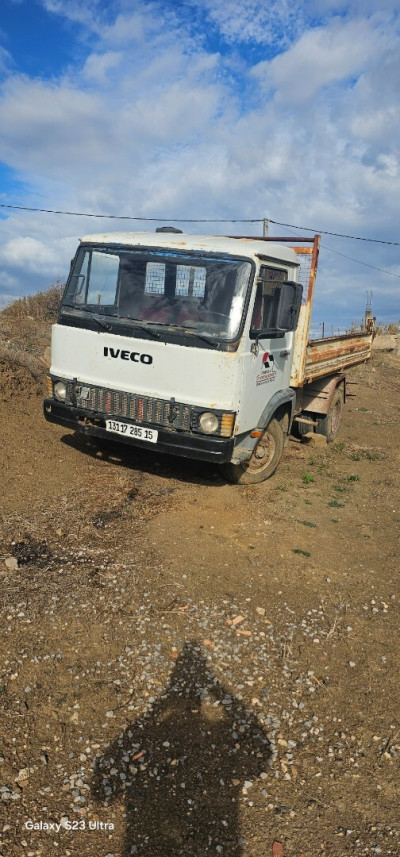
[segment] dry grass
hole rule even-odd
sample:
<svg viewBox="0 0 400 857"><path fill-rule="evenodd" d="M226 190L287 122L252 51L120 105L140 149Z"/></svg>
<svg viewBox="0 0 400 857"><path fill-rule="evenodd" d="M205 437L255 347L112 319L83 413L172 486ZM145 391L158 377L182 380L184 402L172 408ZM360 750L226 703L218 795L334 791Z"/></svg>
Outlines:
<svg viewBox="0 0 400 857"><path fill-rule="evenodd" d="M0 312L0 393L6 402L17 387L29 388L30 380L41 383L48 368L50 359L49 354L51 324L56 322L64 285L56 281L49 289L16 300Z"/></svg>
<svg viewBox="0 0 400 857"><path fill-rule="evenodd" d="M400 320L396 323L392 323L384 324L378 323L376 326L376 331L377 335L389 334L390 335L396 335L400 330Z"/></svg>
<svg viewBox="0 0 400 857"><path fill-rule="evenodd" d="M16 300L10 304L2 311L1 315L8 319L20 319L29 318L41 321L55 322L57 317L64 286L62 283L57 281L47 290L39 292L34 295L26 296Z"/></svg>
<svg viewBox="0 0 400 857"><path fill-rule="evenodd" d="M377 322L375 327L376 335L396 335L400 330L400 321L393 323L385 323ZM347 334L353 334L362 332L365 328L364 322L353 322L352 324L346 331Z"/></svg>

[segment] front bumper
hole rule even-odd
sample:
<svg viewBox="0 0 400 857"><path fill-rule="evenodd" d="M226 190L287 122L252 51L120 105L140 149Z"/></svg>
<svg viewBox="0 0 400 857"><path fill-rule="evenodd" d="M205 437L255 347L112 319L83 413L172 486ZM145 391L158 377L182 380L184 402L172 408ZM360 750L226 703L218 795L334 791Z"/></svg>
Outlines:
<svg viewBox="0 0 400 857"><path fill-rule="evenodd" d="M158 439L156 444L108 432L105 427L105 416L61 403L53 399L47 398L44 402L44 415L47 421L59 424L76 431L92 436L119 442L150 450L200 460L219 463L225 463L231 461L235 439L215 437L168 429L142 421L139 423L145 428L158 429ZM124 422L137 425L138 421L132 421L125 417L117 416L115 418Z"/></svg>

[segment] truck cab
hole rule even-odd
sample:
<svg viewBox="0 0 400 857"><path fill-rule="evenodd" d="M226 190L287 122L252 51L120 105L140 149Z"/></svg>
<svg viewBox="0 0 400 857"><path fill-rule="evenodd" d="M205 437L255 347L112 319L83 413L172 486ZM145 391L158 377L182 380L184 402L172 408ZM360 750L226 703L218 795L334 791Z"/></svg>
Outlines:
<svg viewBox="0 0 400 857"><path fill-rule="evenodd" d="M185 235L181 233L118 233L87 235L80 242L64 292L58 319L52 330L51 364L44 413L47 420L99 438L112 438L134 446L221 464L228 479L234 482L259 482L271 475L278 464L296 411L297 392L291 376L298 321L302 317L302 330L308 329L298 274L300 256L294 247L264 239Z"/></svg>
<svg viewBox="0 0 400 857"><path fill-rule="evenodd" d="M274 414L284 409L290 420L294 396L289 386L295 332L301 301L301 287L297 282L298 260L292 248L255 240L167 233L113 233L87 236L81 240L64 293L57 325L53 325L49 393L43 410L47 419L93 435L109 436L134 445L228 465L233 478L235 466L247 462L261 435L251 436L251 432L263 431Z"/></svg>

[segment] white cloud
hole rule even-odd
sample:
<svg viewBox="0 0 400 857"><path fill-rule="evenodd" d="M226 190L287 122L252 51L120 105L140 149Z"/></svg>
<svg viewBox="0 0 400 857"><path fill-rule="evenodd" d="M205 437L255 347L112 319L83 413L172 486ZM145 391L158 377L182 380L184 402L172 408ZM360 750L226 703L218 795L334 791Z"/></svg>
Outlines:
<svg viewBox="0 0 400 857"><path fill-rule="evenodd" d="M391 46L392 38L388 29L371 20L360 19L347 21L336 18L326 26L313 29L304 33L294 46L286 52L269 61L259 63L252 72L267 88L274 89L278 99L291 104L300 104L308 102L324 87L343 81L350 81L358 76L374 56L381 55L383 50Z"/></svg>
<svg viewBox="0 0 400 857"><path fill-rule="evenodd" d="M398 11L398 0L382 0L378 3L374 0L307 0L307 12L310 19L320 19L339 14L346 18L362 16L367 17L376 13L378 9L382 12L389 13L393 11Z"/></svg>
<svg viewBox="0 0 400 857"><path fill-rule="evenodd" d="M238 42L249 42L257 44L265 44L274 43L275 48L284 44L288 44L291 40L301 29L304 19L304 4L298 0L271 0L264 2L257 0L205 0L192 0L191 5L199 7L207 12L209 18L226 40L234 43Z"/></svg>
<svg viewBox="0 0 400 857"><path fill-rule="evenodd" d="M98 23L101 19L101 5L99 0L39 0L46 11L60 16L74 23L80 24L86 27L90 30L96 31L98 28Z"/></svg>
<svg viewBox="0 0 400 857"><path fill-rule="evenodd" d="M49 287L55 280L65 280L69 270L69 261L74 254L79 235L93 229L93 223L87 229L87 223L81 225L80 218L59 217L43 214L31 215L27 212L10 212L10 216L2 222L2 239L0 243L0 296L4 293L20 296Z"/></svg>
<svg viewBox="0 0 400 857"><path fill-rule="evenodd" d="M110 72L118 68L123 61L123 53L114 51L107 51L103 53L94 53L90 54L86 61L82 71L82 77L93 83L104 84Z"/></svg>
<svg viewBox="0 0 400 857"><path fill-rule="evenodd" d="M9 72L0 92L0 157L30 189L25 204L39 207L165 217L271 217L285 222L354 234L394 235L400 212L400 180L397 142L400 137L398 33L392 17L381 12L370 19L351 19L348 5L336 3L333 7L338 16L300 34L291 48L279 41L280 54L248 74L249 62L246 52L236 53L238 39L272 39L278 27L294 40L298 26L304 26L303 4L265 4L192 0L176 7L120 0L105 19L96 3L43 0L46 8L77 22L83 39L88 36L86 59L55 80L36 80ZM13 213L2 225L1 268L9 278L20 277L24 288L40 287L65 273L79 235L108 228L137 228L135 224ZM236 49L226 55L207 48L206 33L191 29L188 13L196 4L207 12ZM352 263L322 254L331 303L350 300L346 277ZM340 244L336 248L379 267L397 269L394 257L378 246ZM201 231L238 232L243 226L215 225L198 227ZM367 270L359 272L360 293L370 287L374 274ZM387 291L394 294L399 281L387 279ZM243 227L248 234L261 231L260 224Z"/></svg>
<svg viewBox="0 0 400 857"><path fill-rule="evenodd" d="M113 23L102 27L102 39L109 44L126 45L134 46L136 44L142 45L146 41L150 42L151 48L156 50L158 45L168 39L169 31L176 30L176 17L172 10L164 9L156 2L145 4L138 4L133 10L117 15Z"/></svg>
<svg viewBox="0 0 400 857"><path fill-rule="evenodd" d="M0 158L14 168L45 177L67 181L74 168L82 171L82 156L90 162L105 165L107 158L107 145L109 138L107 119L102 108L101 97L86 93L68 85L31 80L25 77L14 76L6 83L0 96L0 125L2 129L0 140Z"/></svg>
<svg viewBox="0 0 400 857"><path fill-rule="evenodd" d="M13 268L21 268L30 272L38 273L42 271L52 270L56 261L54 250L38 239L27 236L21 236L7 242L2 249L1 254L2 260L6 263L10 264Z"/></svg>
<svg viewBox="0 0 400 857"><path fill-rule="evenodd" d="M10 54L6 49L0 45L0 75L8 73L10 68L12 64L12 60Z"/></svg>

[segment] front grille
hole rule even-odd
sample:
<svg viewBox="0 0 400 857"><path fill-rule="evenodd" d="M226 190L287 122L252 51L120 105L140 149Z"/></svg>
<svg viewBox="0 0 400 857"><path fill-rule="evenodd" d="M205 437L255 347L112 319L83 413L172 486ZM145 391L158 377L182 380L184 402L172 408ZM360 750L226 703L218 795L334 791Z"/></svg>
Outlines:
<svg viewBox="0 0 400 857"><path fill-rule="evenodd" d="M142 421L175 429L189 431L192 425L192 408L184 403L173 402L141 396L134 394L85 385L77 385L74 390L73 384L69 382L67 393L67 403L86 410L117 417L126 417L136 421Z"/></svg>

